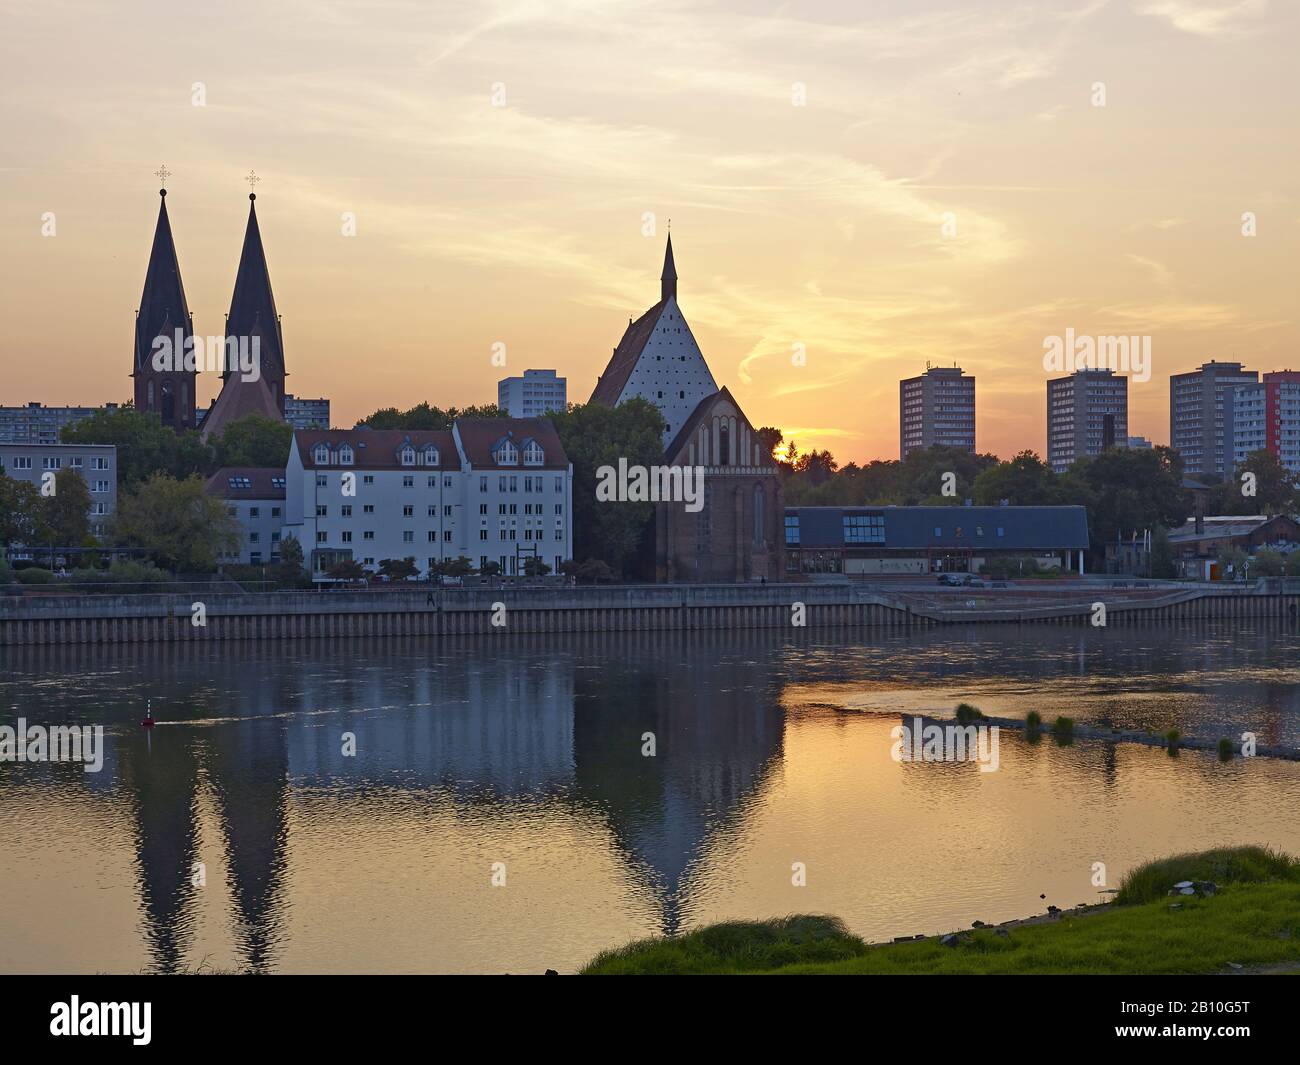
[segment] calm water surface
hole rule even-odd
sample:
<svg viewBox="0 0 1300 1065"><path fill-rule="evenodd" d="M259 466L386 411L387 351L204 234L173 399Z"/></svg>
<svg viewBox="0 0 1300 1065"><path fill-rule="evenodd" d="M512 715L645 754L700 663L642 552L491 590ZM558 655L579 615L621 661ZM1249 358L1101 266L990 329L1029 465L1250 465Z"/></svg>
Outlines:
<svg viewBox="0 0 1300 1065"><path fill-rule="evenodd" d="M1029 712L1214 737L1255 731L1263 742L1300 743L1300 638L1293 629L1262 624L1126 630L951 628L908 636L855 631L833 635L766 633L328 642L0 650L0 723L104 724L108 756L98 775L73 766L0 763L0 892L7 914L0 971L169 971L199 967L318 972L571 972L604 947L725 919L834 912L868 940L997 921L1098 898L1091 864L1104 861L1112 887L1133 863L1176 850L1258 841L1300 853L1300 764L1261 759L1224 765L1204 754L1085 742L1066 748L1002 736L1000 770L981 774L973 764L896 764L888 731L913 710L948 711L961 699L1007 717ZM150 735L137 726L148 698L161 723ZM791 885L793 862L807 866L807 887ZM657 756L642 756L643 734L654 733ZM356 735L355 757L341 754L347 732Z"/></svg>

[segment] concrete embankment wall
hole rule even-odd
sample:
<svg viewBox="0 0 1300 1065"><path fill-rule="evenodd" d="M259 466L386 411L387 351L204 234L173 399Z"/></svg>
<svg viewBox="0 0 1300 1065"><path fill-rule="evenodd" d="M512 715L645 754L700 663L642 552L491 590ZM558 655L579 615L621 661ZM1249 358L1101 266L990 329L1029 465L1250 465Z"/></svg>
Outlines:
<svg viewBox="0 0 1300 1065"><path fill-rule="evenodd" d="M957 595L951 605L932 595L878 594L863 586L793 584L757 586L715 585L545 589L534 588L284 592L241 595L31 596L0 600L0 646L67 644L396 636L538 634L581 632L787 628L797 623L800 611L807 628L866 627L898 630L975 623L1092 625L1094 600L1107 603L1107 627L1226 618L1294 620L1300 612L1300 595L1219 594L1214 590L1177 590L1133 600L1106 592L1076 589L1054 605L1015 603L991 595L969 600ZM195 624L196 604L202 605L203 624Z"/></svg>

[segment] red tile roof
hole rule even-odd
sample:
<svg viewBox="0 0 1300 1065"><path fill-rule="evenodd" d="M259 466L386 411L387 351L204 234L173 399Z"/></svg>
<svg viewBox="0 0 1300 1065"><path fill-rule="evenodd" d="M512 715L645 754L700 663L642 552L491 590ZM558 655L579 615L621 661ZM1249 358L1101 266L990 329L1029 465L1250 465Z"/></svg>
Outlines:
<svg viewBox="0 0 1300 1065"><path fill-rule="evenodd" d="M232 423L253 414L280 422L284 419L272 395L264 377L260 376L254 381L245 381L237 370L229 374L217 398L201 424L201 439L206 442L214 435L220 435Z"/></svg>
<svg viewBox="0 0 1300 1065"><path fill-rule="evenodd" d="M227 499L285 499L284 469L257 467L224 467L213 473L204 487L209 494ZM273 484L277 479L280 485Z"/></svg>
<svg viewBox="0 0 1300 1065"><path fill-rule="evenodd" d="M467 457L475 469L498 468L493 455L493 448L508 436L521 452L527 441L532 438L543 449L544 457L541 466L525 465L521 453L518 465L499 468L527 470L538 469L567 469L569 462L557 433L549 420L542 418L498 418L494 419L461 419L456 422L456 428Z"/></svg>
<svg viewBox="0 0 1300 1065"><path fill-rule="evenodd" d="M343 468L406 470L434 469L459 470L461 465L459 455L451 432L447 430L378 430L355 428L350 430L340 429L296 430L294 438L304 468L317 468L313 453L318 444L324 442L334 451L345 442L353 448L353 466ZM419 456L427 444L433 444L438 453L438 466L402 466L399 452L408 441ZM338 469L341 465L335 461L319 468Z"/></svg>

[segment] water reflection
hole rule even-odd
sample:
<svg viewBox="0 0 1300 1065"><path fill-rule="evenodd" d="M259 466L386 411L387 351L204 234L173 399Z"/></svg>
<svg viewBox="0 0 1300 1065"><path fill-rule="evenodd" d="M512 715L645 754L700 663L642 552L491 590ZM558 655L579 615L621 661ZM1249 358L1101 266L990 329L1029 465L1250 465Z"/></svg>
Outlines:
<svg viewBox="0 0 1300 1065"><path fill-rule="evenodd" d="M839 912L866 935L907 931L889 922L960 920L967 905L989 920L1022 914L1040 884L1075 890L1075 857L1114 839L1122 861L1164 850L1184 818L1159 804L1210 803L1205 833L1248 816L1265 841L1300 848L1267 811L1295 802L1296 766L1224 768L1200 756L1160 765L1154 752L1099 743L1069 751L1028 751L1015 739L1004 771L983 776L967 765L896 765L887 760L889 719L864 714L948 708L964 697L997 714L1068 712L1079 719L1192 733L1256 731L1263 742L1300 742L1293 629L1104 632L986 628L899 635L760 632L576 637L8 649L4 652L0 699L4 719L106 725L106 768L92 775L70 766L0 765L0 895L56 932L12 937L0 950L4 970L191 969L204 958L250 970L497 970L575 965L602 947L727 916L765 916L799 909ZM790 893L790 862L807 858L818 877L804 894ZM1041 822L1070 808L1074 823L1057 842L1040 840ZM162 723L150 736L137 726L147 698ZM509 869L509 888L492 889L488 871L498 859ZM961 886L935 884L963 853Z"/></svg>

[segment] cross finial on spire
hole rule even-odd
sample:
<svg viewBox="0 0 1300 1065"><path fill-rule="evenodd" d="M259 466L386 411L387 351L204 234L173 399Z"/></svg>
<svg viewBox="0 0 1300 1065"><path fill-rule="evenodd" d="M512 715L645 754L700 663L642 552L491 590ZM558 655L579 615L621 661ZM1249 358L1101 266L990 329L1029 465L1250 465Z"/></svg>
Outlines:
<svg viewBox="0 0 1300 1065"><path fill-rule="evenodd" d="M165 188L166 180L172 175L163 164L154 174L158 177L164 190Z"/></svg>
<svg viewBox="0 0 1300 1065"><path fill-rule="evenodd" d="M250 186L250 200L255 200L255 187L262 179L256 175L255 171L250 169L248 176L244 179Z"/></svg>

